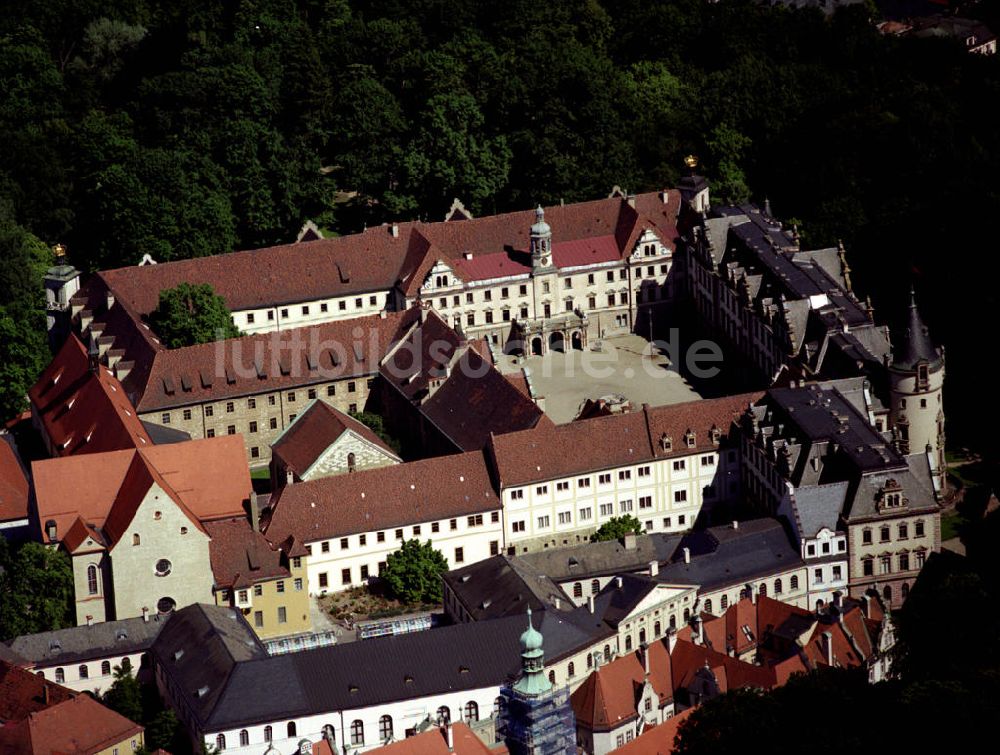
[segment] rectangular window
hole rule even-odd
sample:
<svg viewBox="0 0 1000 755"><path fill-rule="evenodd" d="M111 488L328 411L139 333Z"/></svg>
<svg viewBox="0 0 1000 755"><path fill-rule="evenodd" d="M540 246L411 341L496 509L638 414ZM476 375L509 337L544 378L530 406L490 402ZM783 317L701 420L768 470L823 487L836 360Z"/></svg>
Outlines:
<svg viewBox="0 0 1000 755"><path fill-rule="evenodd" d="M536 495L546 495L548 491L548 486L546 485L536 486Z"/></svg>
<svg viewBox="0 0 1000 755"><path fill-rule="evenodd" d="M268 405L271 406L275 406L276 404L276 396L272 394L268 396Z"/></svg>
<svg viewBox="0 0 1000 755"><path fill-rule="evenodd" d="M413 528L413 537L419 537L421 533L421 526L419 525L414 525Z"/></svg>
<svg viewBox="0 0 1000 755"><path fill-rule="evenodd" d="M338 303L338 310L341 311L345 311L346 309L346 300L340 300Z"/></svg>
<svg viewBox="0 0 1000 755"><path fill-rule="evenodd" d="M249 432L252 433L257 433L258 431L258 425L257 421L251 421L249 424Z"/></svg>
<svg viewBox="0 0 1000 755"><path fill-rule="evenodd" d="M362 533L359 537L359 546L363 547L366 546L366 535Z"/></svg>
<svg viewBox="0 0 1000 755"><path fill-rule="evenodd" d="M526 296L527 294L527 286L525 285L520 285L519 288L519 295L522 296Z"/></svg>
<svg viewBox="0 0 1000 755"><path fill-rule="evenodd" d="M682 490L680 491L675 491L674 496L674 503L683 503L687 501L687 490Z"/></svg>
<svg viewBox="0 0 1000 755"><path fill-rule="evenodd" d="M276 592L279 593L284 593L285 589L285 586L284 581L279 580L276 584Z"/></svg>
<svg viewBox="0 0 1000 755"><path fill-rule="evenodd" d="M355 393L356 391L356 382L354 381L349 381L348 384L348 392L351 393Z"/></svg>
<svg viewBox="0 0 1000 755"><path fill-rule="evenodd" d="M627 499L620 502L619 506L621 513L627 513L633 511L633 503L631 499Z"/></svg>
<svg viewBox="0 0 1000 755"><path fill-rule="evenodd" d="M591 485L591 478L579 478L577 482L578 488L589 488Z"/></svg>
<svg viewBox="0 0 1000 755"><path fill-rule="evenodd" d="M495 556L499 554L499 541L490 541L490 555Z"/></svg>
<svg viewBox="0 0 1000 755"><path fill-rule="evenodd" d="M282 308L281 311L281 317L286 320L289 316L289 310L286 308Z"/></svg>
<svg viewBox="0 0 1000 755"><path fill-rule="evenodd" d="M278 422L277 418L273 417L269 419L269 428L273 430L278 428Z"/></svg>
<svg viewBox="0 0 1000 755"><path fill-rule="evenodd" d="M282 624L287 623L287 613L285 607L282 606L277 609L278 624Z"/></svg>
<svg viewBox="0 0 1000 755"><path fill-rule="evenodd" d="M618 477L619 481L631 480L631 470L623 470L618 472Z"/></svg>
<svg viewBox="0 0 1000 755"><path fill-rule="evenodd" d="M255 458L255 459L260 457L260 450L258 446L254 446L250 448L250 452L251 458Z"/></svg>
<svg viewBox="0 0 1000 755"><path fill-rule="evenodd" d="M467 294L466 292L466 304L473 304L474 302L474 295L472 292L468 292Z"/></svg>
<svg viewBox="0 0 1000 755"><path fill-rule="evenodd" d="M253 587L253 593L256 598L262 596L263 590L263 586L258 584Z"/></svg>
<svg viewBox="0 0 1000 755"><path fill-rule="evenodd" d="M433 522L431 526L432 533L438 533L440 530L440 523L438 522Z"/></svg>
<svg viewBox="0 0 1000 755"><path fill-rule="evenodd" d="M206 406L204 409L204 415L207 417L212 417L214 414L214 410L212 406Z"/></svg>
<svg viewBox="0 0 1000 755"><path fill-rule="evenodd" d="M483 517L480 513L479 515L469 516L467 520L467 525L470 527L481 526L483 523Z"/></svg>
<svg viewBox="0 0 1000 755"><path fill-rule="evenodd" d="M262 628L264 625L263 612L258 610L254 612L254 626L257 628Z"/></svg>
<svg viewBox="0 0 1000 755"><path fill-rule="evenodd" d="M637 471L638 477L646 477L650 476L650 466L645 466L643 467L639 467Z"/></svg>
<svg viewBox="0 0 1000 755"><path fill-rule="evenodd" d="M340 549L343 550L347 550L349 546L349 539L345 537L340 539Z"/></svg>
<svg viewBox="0 0 1000 755"><path fill-rule="evenodd" d="M275 316L275 314L273 310L269 310L267 313L267 317L268 321L273 321Z"/></svg>
<svg viewBox="0 0 1000 755"><path fill-rule="evenodd" d="M569 484L568 480L563 482L558 482L556 486L557 492L563 492L569 490Z"/></svg>
<svg viewBox="0 0 1000 755"><path fill-rule="evenodd" d="M450 530L454 531L458 529L457 520L458 519L451 519L450 518L449 523Z"/></svg>
<svg viewBox="0 0 1000 755"><path fill-rule="evenodd" d="M591 507L584 507L579 510L579 520L590 520L592 516L592 511Z"/></svg>
<svg viewBox="0 0 1000 755"><path fill-rule="evenodd" d="M461 547L455 547L455 563L459 564L464 562L464 549Z"/></svg>
<svg viewBox="0 0 1000 755"><path fill-rule="evenodd" d="M328 312L328 303L323 302L325 303L321 303L320 308L321 312L324 313Z"/></svg>
<svg viewBox="0 0 1000 755"><path fill-rule="evenodd" d="M681 460L675 460L672 465L673 471L682 471L686 469L686 463L683 459Z"/></svg>
<svg viewBox="0 0 1000 755"><path fill-rule="evenodd" d="M312 400L313 399L317 398L317 394L316 389L309 389L307 393L308 399Z"/></svg>
<svg viewBox="0 0 1000 755"><path fill-rule="evenodd" d="M330 542L328 541L323 541L321 545L321 552L324 553L329 553L330 551Z"/></svg>
<svg viewBox="0 0 1000 755"><path fill-rule="evenodd" d="M254 313L248 313L246 317L247 317L247 324L253 324L255 321L255 317Z"/></svg>
<svg viewBox="0 0 1000 755"><path fill-rule="evenodd" d="M704 466L714 466L715 462L715 457L711 455L701 457L701 464L704 468Z"/></svg>
<svg viewBox="0 0 1000 755"><path fill-rule="evenodd" d="M512 532L525 532L525 521L513 521L512 524Z"/></svg>
<svg viewBox="0 0 1000 755"><path fill-rule="evenodd" d="M294 591L302 591L303 587L303 582L302 578L294 578Z"/></svg>
<svg viewBox="0 0 1000 755"><path fill-rule="evenodd" d="M328 587L328 574L325 572L319 574L319 585L322 589Z"/></svg>
<svg viewBox="0 0 1000 755"><path fill-rule="evenodd" d="M653 504L652 496L643 496L639 498L639 509L647 509L652 508Z"/></svg>
<svg viewBox="0 0 1000 755"><path fill-rule="evenodd" d="M292 567L295 569L301 568L301 557L293 557L292 560Z"/></svg>
<svg viewBox="0 0 1000 755"><path fill-rule="evenodd" d="M336 394L336 389L335 385L329 385L326 390L327 396L335 396Z"/></svg>
<svg viewBox="0 0 1000 755"><path fill-rule="evenodd" d="M404 533L403 529L400 528L395 530L395 539L398 540L403 540L404 538Z"/></svg>
<svg viewBox="0 0 1000 755"><path fill-rule="evenodd" d="M351 584L351 568L343 568L342 571L342 584L347 585Z"/></svg>
<svg viewBox="0 0 1000 755"><path fill-rule="evenodd" d="M613 515L613 503L605 503L600 505L599 512L601 516L609 516Z"/></svg>
<svg viewBox="0 0 1000 755"><path fill-rule="evenodd" d="M360 575L361 581L365 581L369 579L369 569L368 565L362 565L360 568Z"/></svg>
<svg viewBox="0 0 1000 755"><path fill-rule="evenodd" d="M572 517L571 512L560 512L558 515L558 524L562 525L572 524Z"/></svg>
<svg viewBox="0 0 1000 755"><path fill-rule="evenodd" d="M190 409L187 409L183 410L183 419L186 420L191 420L192 418L192 413Z"/></svg>
<svg viewBox="0 0 1000 755"><path fill-rule="evenodd" d="M611 474L609 473L599 474L599 484L604 485L611 483Z"/></svg>
<svg viewBox="0 0 1000 755"><path fill-rule="evenodd" d="M550 518L548 515L544 515L537 518L537 524L538 528L548 528L550 525Z"/></svg>
<svg viewBox="0 0 1000 755"><path fill-rule="evenodd" d="M310 309L308 305L303 305L301 308L301 312L303 316L308 316L310 313Z"/></svg>
<svg viewBox="0 0 1000 755"><path fill-rule="evenodd" d="M511 491L510 492L510 496L511 500L522 500L524 495L523 489L516 489Z"/></svg>
<svg viewBox="0 0 1000 755"><path fill-rule="evenodd" d="M381 531L377 533L377 542L381 543L386 541L385 540L385 531Z"/></svg>
<svg viewBox="0 0 1000 755"><path fill-rule="evenodd" d="M359 309L363 307L363 299L360 297L356 298L355 298L354 302L355 308Z"/></svg>
<svg viewBox="0 0 1000 755"><path fill-rule="evenodd" d="M663 527L666 528L670 528L672 525L672 521L670 517L665 517L663 520Z"/></svg>
<svg viewBox="0 0 1000 755"><path fill-rule="evenodd" d="M214 438L215 436L215 430L210 428L206 432L206 437L209 438Z"/></svg>
<svg viewBox="0 0 1000 755"><path fill-rule="evenodd" d="M161 423L164 424L169 424L170 422L170 417L171 417L170 413L162 413L161 416Z"/></svg>
<svg viewBox="0 0 1000 755"><path fill-rule="evenodd" d="M231 401L226 403L226 413L230 413L234 412L234 402Z"/></svg>
<svg viewBox="0 0 1000 755"><path fill-rule="evenodd" d="M287 402L291 403L295 402L296 398L296 396L295 392L288 392L287 395Z"/></svg>
<svg viewBox="0 0 1000 755"><path fill-rule="evenodd" d="M491 522L494 523L499 523L499 511L495 511L491 513Z"/></svg>
<svg viewBox="0 0 1000 755"><path fill-rule="evenodd" d="M230 425L228 426L227 427L227 434L232 435L236 434L236 426L234 425Z"/></svg>

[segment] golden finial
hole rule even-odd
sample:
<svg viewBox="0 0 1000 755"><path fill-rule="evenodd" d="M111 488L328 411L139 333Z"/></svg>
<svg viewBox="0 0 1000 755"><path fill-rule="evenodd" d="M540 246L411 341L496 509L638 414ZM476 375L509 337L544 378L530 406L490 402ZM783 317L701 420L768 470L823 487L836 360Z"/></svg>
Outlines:
<svg viewBox="0 0 1000 755"><path fill-rule="evenodd" d="M692 154L688 154L684 159L685 164L688 168L693 169L697 167L699 162L698 157Z"/></svg>
<svg viewBox="0 0 1000 755"><path fill-rule="evenodd" d="M53 246L53 251L57 259L63 259L66 255L66 247L63 243L58 243Z"/></svg>

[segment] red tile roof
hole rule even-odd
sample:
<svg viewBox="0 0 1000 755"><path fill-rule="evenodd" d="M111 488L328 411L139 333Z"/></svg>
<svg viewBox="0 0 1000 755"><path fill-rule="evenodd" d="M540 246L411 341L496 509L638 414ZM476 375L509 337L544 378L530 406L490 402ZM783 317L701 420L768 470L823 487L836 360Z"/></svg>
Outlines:
<svg viewBox="0 0 1000 755"><path fill-rule="evenodd" d="M671 654L672 676L675 692L692 684L698 671L707 666L714 673L721 692L744 687L767 689L774 687L777 683L773 669L744 662L702 645L697 645L690 641L678 638Z"/></svg>
<svg viewBox="0 0 1000 755"><path fill-rule="evenodd" d="M205 528L211 538L209 549L212 569L216 586L233 589L246 588L260 581L291 576L286 561L278 547L272 547L260 532L255 532L246 518L236 518L205 523Z"/></svg>
<svg viewBox="0 0 1000 755"><path fill-rule="evenodd" d="M27 478L9 436L0 438L0 522L6 522L26 519L28 515L28 502L29 488Z"/></svg>
<svg viewBox="0 0 1000 755"><path fill-rule="evenodd" d="M151 446L152 442L118 380L103 366L91 372L87 350L75 335L70 335L55 357L28 393L35 412L57 453L63 456Z"/></svg>
<svg viewBox="0 0 1000 755"><path fill-rule="evenodd" d="M481 451L423 460L287 485L274 496L265 534L272 543L281 542L291 534L302 543L424 522L498 510L500 503L492 484L485 460Z"/></svg>
<svg viewBox="0 0 1000 755"><path fill-rule="evenodd" d="M420 734L403 739L388 745L369 750L369 754L388 755L502 755L508 752L505 746L500 749L492 749L482 742L465 723L452 723L453 748L449 748L443 731L437 728L430 729Z"/></svg>
<svg viewBox="0 0 1000 755"><path fill-rule="evenodd" d="M576 267L612 262L622 258L624 250L620 250L613 234L591 238L560 242L555 241L552 246L552 255L554 264L559 268Z"/></svg>
<svg viewBox="0 0 1000 755"><path fill-rule="evenodd" d="M4 660L0 660L0 732L5 724L22 720L30 714L43 710L47 707L74 698L77 693L12 664Z"/></svg>
<svg viewBox="0 0 1000 755"><path fill-rule="evenodd" d="M88 755L101 752L121 743L126 743L126 752L133 736L137 745L141 745L144 728L99 703L87 695L81 695L30 714L15 724L0 728L0 753L22 755Z"/></svg>
<svg viewBox="0 0 1000 755"><path fill-rule="evenodd" d="M349 431L377 447L398 461L400 457L381 438L365 425L321 400L317 399L291 424L272 446L272 455L283 462L286 467L301 477L330 446L345 433Z"/></svg>
<svg viewBox="0 0 1000 755"><path fill-rule="evenodd" d="M416 311L412 310L332 322L306 327L247 336L224 341L156 352L144 383L138 384L130 373L123 382L138 395L137 410L145 412L257 394L263 391L279 391L334 380L371 375L375 373L382 358L416 316Z"/></svg>
<svg viewBox="0 0 1000 755"><path fill-rule="evenodd" d="M647 678L657 695L661 706L673 699L670 658L665 644L660 640L648 645L650 656L650 675L646 675L642 651L632 652L620 657L592 672L585 681L571 696L571 702L577 722L590 730L605 731L615 728L628 721L637 719L639 698Z"/></svg>
<svg viewBox="0 0 1000 755"><path fill-rule="evenodd" d="M677 734L684 721L694 712L695 708L690 708L651 728L648 728L637 738L621 747L614 750L615 755L671 755L674 751L674 747Z"/></svg>
<svg viewBox="0 0 1000 755"><path fill-rule="evenodd" d="M141 453L149 464L199 521L239 516L244 513L244 504L252 490L242 438L234 435L150 447ZM46 522L53 519L57 526L57 540L64 538L78 517L94 527L101 528L109 515L138 452L130 449L83 457L68 457L37 461L32 466L39 520L43 530L43 540L47 541Z"/></svg>
<svg viewBox="0 0 1000 755"><path fill-rule="evenodd" d="M655 407L644 406L644 410L647 416L648 430L653 450L658 458L686 455L711 450L717 446L711 439L711 431L713 427L720 431L722 440L729 438L732 427L751 402L758 400L765 394L761 391ZM685 445L684 438L688 430L694 431L695 446L690 449ZM660 441L665 433L672 441L672 451L664 451Z"/></svg>

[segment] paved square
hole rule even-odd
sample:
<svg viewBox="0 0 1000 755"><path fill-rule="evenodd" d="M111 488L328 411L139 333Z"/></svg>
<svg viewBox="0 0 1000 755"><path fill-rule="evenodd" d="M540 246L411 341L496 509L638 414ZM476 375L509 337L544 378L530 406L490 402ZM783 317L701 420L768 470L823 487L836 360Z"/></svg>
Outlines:
<svg viewBox="0 0 1000 755"><path fill-rule="evenodd" d="M530 373L529 378L537 394L545 399L544 406L546 414L557 424L568 423L576 417L584 400L620 395L631 402L633 411L640 409L642 404L661 405L697 400L701 398L678 372L669 369L669 359L657 350L650 355L649 342L635 334L605 338L585 351L571 350L564 352L553 351L543 356L531 356L521 359L501 354L498 368L505 372L516 371L525 366Z"/></svg>

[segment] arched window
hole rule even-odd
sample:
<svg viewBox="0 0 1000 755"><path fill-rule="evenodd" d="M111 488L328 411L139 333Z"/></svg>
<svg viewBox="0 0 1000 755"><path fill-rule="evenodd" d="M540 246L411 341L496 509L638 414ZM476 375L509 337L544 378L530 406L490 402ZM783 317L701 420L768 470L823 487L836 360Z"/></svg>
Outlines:
<svg viewBox="0 0 1000 755"><path fill-rule="evenodd" d="M654 624L654 636L657 638L661 635L661 623L658 619Z"/></svg>
<svg viewBox="0 0 1000 755"><path fill-rule="evenodd" d="M550 670L548 677L551 684L555 685L556 683L556 677L555 672L554 670Z"/></svg>
<svg viewBox="0 0 1000 755"><path fill-rule="evenodd" d="M450 710L448 706L442 706L437 709L436 716L438 722L444 724L450 723Z"/></svg>
<svg viewBox="0 0 1000 755"><path fill-rule="evenodd" d="M464 710L465 720L468 722L474 722L479 720L479 712L478 705L475 701L471 700L466 703Z"/></svg>
<svg viewBox="0 0 1000 755"><path fill-rule="evenodd" d="M599 579L593 579L591 582L591 593L595 595L600 592L600 583Z"/></svg>
<svg viewBox="0 0 1000 755"><path fill-rule="evenodd" d="M704 607L704 611L711 614L712 612L712 603L711 599L706 599L705 602Z"/></svg>
<svg viewBox="0 0 1000 755"><path fill-rule="evenodd" d="M574 598L582 598L583 594L583 587L581 582L575 582L573 589L573 594Z"/></svg>
<svg viewBox="0 0 1000 755"><path fill-rule="evenodd" d="M111 665L109 661L103 661L101 665L101 672L102 676L109 676L111 673Z"/></svg>
<svg viewBox="0 0 1000 755"><path fill-rule="evenodd" d="M631 635L627 635L625 639L625 650L627 651L631 651L632 649L632 639Z"/></svg>
<svg viewBox="0 0 1000 755"><path fill-rule="evenodd" d="M55 681L58 683L65 683L65 674L63 668L60 667L55 669Z"/></svg>
<svg viewBox="0 0 1000 755"><path fill-rule="evenodd" d="M98 594L98 571L96 565L91 564L87 568L87 576L88 594L93 595Z"/></svg>
<svg viewBox="0 0 1000 755"><path fill-rule="evenodd" d="M568 665L568 676L572 678L575 674L575 663L571 661Z"/></svg>
<svg viewBox="0 0 1000 755"><path fill-rule="evenodd" d="M760 597L767 597L767 584L762 582L759 586L758 593Z"/></svg>
<svg viewBox="0 0 1000 755"><path fill-rule="evenodd" d="M797 575L790 576L790 589L794 591L799 588L799 581Z"/></svg>
<svg viewBox="0 0 1000 755"><path fill-rule="evenodd" d="M883 590L883 600L887 605L891 603L892 599L892 589L890 585L886 585Z"/></svg>
<svg viewBox="0 0 1000 755"><path fill-rule="evenodd" d="M351 725L350 729L351 735L351 745L364 745L364 726L362 720L354 720Z"/></svg>
<svg viewBox="0 0 1000 755"><path fill-rule="evenodd" d="M295 723L296 722L292 721L287 723L287 736L290 738L296 736L297 732L297 728Z"/></svg>
<svg viewBox="0 0 1000 755"><path fill-rule="evenodd" d="M132 666L129 657L123 657L121 661L120 666L124 671L130 671Z"/></svg>
<svg viewBox="0 0 1000 755"><path fill-rule="evenodd" d="M264 728L264 742L271 742L273 738L273 731L271 725L266 725Z"/></svg>
<svg viewBox="0 0 1000 755"><path fill-rule="evenodd" d="M780 578L775 580L774 585L774 592L776 596L782 594L783 590L782 580Z"/></svg>
<svg viewBox="0 0 1000 755"><path fill-rule="evenodd" d="M389 741L393 735L393 722L391 717L387 715L382 715L379 720L379 735L380 741L384 743Z"/></svg>
<svg viewBox="0 0 1000 755"><path fill-rule="evenodd" d="M347 458L348 470L350 472L354 472L356 469L356 455L352 452L349 453Z"/></svg>
<svg viewBox="0 0 1000 755"><path fill-rule="evenodd" d="M639 632L639 641L640 645L645 644L646 640L646 632L644 628L642 628Z"/></svg>
<svg viewBox="0 0 1000 755"><path fill-rule="evenodd" d="M690 617L690 609L685 607L683 615L684 619L685 622L689 621Z"/></svg>
<svg viewBox="0 0 1000 755"><path fill-rule="evenodd" d="M672 630L676 630L676 626L677 622L676 615L672 615L669 617L669 621L670 629Z"/></svg>
<svg viewBox="0 0 1000 755"><path fill-rule="evenodd" d="M80 679L89 679L89 670L87 664L80 665L78 670Z"/></svg>
<svg viewBox="0 0 1000 755"><path fill-rule="evenodd" d="M221 751L225 750L226 746L226 739L224 734L221 733L216 736L216 746L217 750Z"/></svg>
<svg viewBox="0 0 1000 755"><path fill-rule="evenodd" d="M133 536L133 546L139 546L140 544L140 536L138 533L134 533ZM223 739L224 741L224 737L223 735L219 735Z"/></svg>
<svg viewBox="0 0 1000 755"><path fill-rule="evenodd" d="M720 601L720 607L722 611L727 610L728 606L728 595L722 595Z"/></svg>
<svg viewBox="0 0 1000 755"><path fill-rule="evenodd" d="M239 734L240 746L249 746L249 734L247 730L243 728Z"/></svg>
<svg viewBox="0 0 1000 755"><path fill-rule="evenodd" d="M817 612L822 610L824 606L824 601L821 599L817 599L816 604L816 610Z"/></svg>
<svg viewBox="0 0 1000 755"><path fill-rule="evenodd" d="M323 728L323 737L331 744L335 743L336 739L335 734L335 730L334 726L330 724L326 724Z"/></svg>

